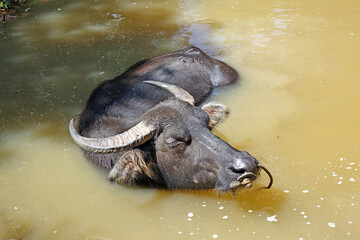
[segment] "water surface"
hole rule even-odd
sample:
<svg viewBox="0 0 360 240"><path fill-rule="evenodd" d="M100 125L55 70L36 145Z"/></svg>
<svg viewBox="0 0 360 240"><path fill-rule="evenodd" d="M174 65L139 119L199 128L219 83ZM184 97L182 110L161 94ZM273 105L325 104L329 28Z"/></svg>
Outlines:
<svg viewBox="0 0 360 240"><path fill-rule="evenodd" d="M358 239L360 235L359 183L360 153L360 110L358 105L360 98L360 3L348 0L334 1L239 1L235 0L209 1L93 1L53 1L43 5L32 5L28 16L0 27L0 239L241 239ZM272 171L276 182L271 190L256 190L268 182L267 176L262 176L251 191L239 191L236 197L216 192L173 192L151 189L139 189L107 183L106 174L84 159L80 150L70 139L67 130L68 121L81 111L91 90L102 81L118 75L138 60L177 49L188 44L196 45L212 56L222 59L237 69L241 76L241 82L232 87L216 90L210 98L227 104L231 110L231 116L213 131L238 149L248 151Z"/></svg>

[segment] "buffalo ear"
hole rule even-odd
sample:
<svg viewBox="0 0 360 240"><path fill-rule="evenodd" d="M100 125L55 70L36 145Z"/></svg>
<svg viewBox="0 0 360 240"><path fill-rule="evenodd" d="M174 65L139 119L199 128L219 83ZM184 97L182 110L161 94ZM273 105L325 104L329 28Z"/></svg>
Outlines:
<svg viewBox="0 0 360 240"><path fill-rule="evenodd" d="M144 152L138 149L134 149L125 153L117 163L113 167L108 174L108 179L111 181L115 181L119 183L122 183L130 185L136 185L147 180L148 179L152 181L156 180L157 175L154 169L153 163L147 163Z"/></svg>
<svg viewBox="0 0 360 240"><path fill-rule="evenodd" d="M202 110L204 111L208 114L209 118L208 128L211 129L217 124L224 120L228 115L229 115L230 111L226 106L220 103L214 102L210 102L202 106Z"/></svg>

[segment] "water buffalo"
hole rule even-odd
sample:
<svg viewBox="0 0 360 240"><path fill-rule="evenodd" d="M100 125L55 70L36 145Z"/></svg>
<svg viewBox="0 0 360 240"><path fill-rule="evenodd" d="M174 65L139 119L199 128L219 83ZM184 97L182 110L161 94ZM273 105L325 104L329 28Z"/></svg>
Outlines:
<svg viewBox="0 0 360 240"><path fill-rule="evenodd" d="M234 69L222 62L208 56L201 50L192 46L188 46L177 51L147 59L136 63L121 75L111 80L103 82L91 94L84 109L79 118L78 129L76 130L71 119L69 127L70 133L75 142L84 150L86 158L107 170L109 180L134 185L158 187L170 189L202 189L217 188L224 191L236 188L241 185L251 186L251 182L256 178L259 170L259 162L247 152L237 150L211 133L211 129L229 114L228 109L222 104L211 102L199 107L211 92L213 88L233 83L238 79L238 74Z"/></svg>

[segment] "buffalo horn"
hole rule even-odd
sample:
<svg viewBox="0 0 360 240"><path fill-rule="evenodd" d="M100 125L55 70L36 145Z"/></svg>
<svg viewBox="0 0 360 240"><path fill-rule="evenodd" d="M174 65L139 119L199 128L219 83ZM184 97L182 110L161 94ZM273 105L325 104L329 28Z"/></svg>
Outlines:
<svg viewBox="0 0 360 240"><path fill-rule="evenodd" d="M70 135L77 145L84 149L92 152L103 153L109 153L124 150L122 149L133 147L141 144L152 138L155 128L144 123L143 121L139 123L125 132L114 136L102 138L89 138L81 136L76 130L73 123L73 119L71 119L69 126Z"/></svg>
<svg viewBox="0 0 360 240"><path fill-rule="evenodd" d="M143 81L146 83L154 85L166 90L171 93L177 98L184 101L189 103L192 105L196 104L195 103L195 101L192 95L190 94L185 90L177 86L170 84L162 82L156 81Z"/></svg>

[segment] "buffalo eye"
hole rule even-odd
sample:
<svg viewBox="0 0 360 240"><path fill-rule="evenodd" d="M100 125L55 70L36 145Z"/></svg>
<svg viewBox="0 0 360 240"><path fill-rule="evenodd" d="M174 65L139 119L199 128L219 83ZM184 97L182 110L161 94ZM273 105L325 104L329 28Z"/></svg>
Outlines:
<svg viewBox="0 0 360 240"><path fill-rule="evenodd" d="M185 137L187 138L167 138L166 141L167 145L171 148L176 148L181 146L185 147L186 145L190 145L191 141L191 138L189 137Z"/></svg>

